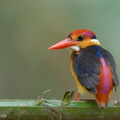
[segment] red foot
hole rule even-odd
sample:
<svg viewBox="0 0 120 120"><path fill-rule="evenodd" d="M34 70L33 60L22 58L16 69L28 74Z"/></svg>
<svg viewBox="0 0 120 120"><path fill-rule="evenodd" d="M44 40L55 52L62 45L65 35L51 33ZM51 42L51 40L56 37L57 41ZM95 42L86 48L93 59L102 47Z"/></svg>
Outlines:
<svg viewBox="0 0 120 120"><path fill-rule="evenodd" d="M80 101L80 93L79 91L75 99L76 101Z"/></svg>

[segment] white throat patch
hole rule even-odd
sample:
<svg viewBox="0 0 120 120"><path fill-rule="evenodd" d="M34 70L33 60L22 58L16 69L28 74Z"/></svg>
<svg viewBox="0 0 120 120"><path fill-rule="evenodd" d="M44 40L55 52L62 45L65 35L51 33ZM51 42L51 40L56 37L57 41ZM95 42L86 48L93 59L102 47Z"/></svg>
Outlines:
<svg viewBox="0 0 120 120"><path fill-rule="evenodd" d="M71 46L67 48L71 49L69 50L72 51L80 51L80 47L76 46Z"/></svg>

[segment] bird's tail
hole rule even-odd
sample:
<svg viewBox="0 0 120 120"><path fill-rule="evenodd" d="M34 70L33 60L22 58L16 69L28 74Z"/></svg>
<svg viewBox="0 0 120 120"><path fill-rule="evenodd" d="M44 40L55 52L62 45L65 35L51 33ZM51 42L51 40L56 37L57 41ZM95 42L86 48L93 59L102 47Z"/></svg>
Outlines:
<svg viewBox="0 0 120 120"><path fill-rule="evenodd" d="M95 95L95 96L97 103L99 107L107 107L108 105L109 100L110 96L110 93L106 94L100 93L98 94Z"/></svg>

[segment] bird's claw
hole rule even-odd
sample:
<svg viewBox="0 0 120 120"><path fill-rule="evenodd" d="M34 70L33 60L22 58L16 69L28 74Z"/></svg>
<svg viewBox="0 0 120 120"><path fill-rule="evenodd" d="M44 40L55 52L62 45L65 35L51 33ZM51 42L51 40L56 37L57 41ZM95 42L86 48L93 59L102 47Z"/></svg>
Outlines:
<svg viewBox="0 0 120 120"><path fill-rule="evenodd" d="M80 101L80 93L79 91L75 99L76 101Z"/></svg>

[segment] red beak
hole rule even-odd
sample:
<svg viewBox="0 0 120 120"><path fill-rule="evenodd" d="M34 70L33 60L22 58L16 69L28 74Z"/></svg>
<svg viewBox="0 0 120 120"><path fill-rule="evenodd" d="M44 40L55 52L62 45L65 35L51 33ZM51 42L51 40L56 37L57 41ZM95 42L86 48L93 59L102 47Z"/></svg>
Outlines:
<svg viewBox="0 0 120 120"><path fill-rule="evenodd" d="M76 45L76 42L72 41L70 38L66 38L66 39L59 42L55 44L48 48L49 49L61 49L65 48Z"/></svg>

